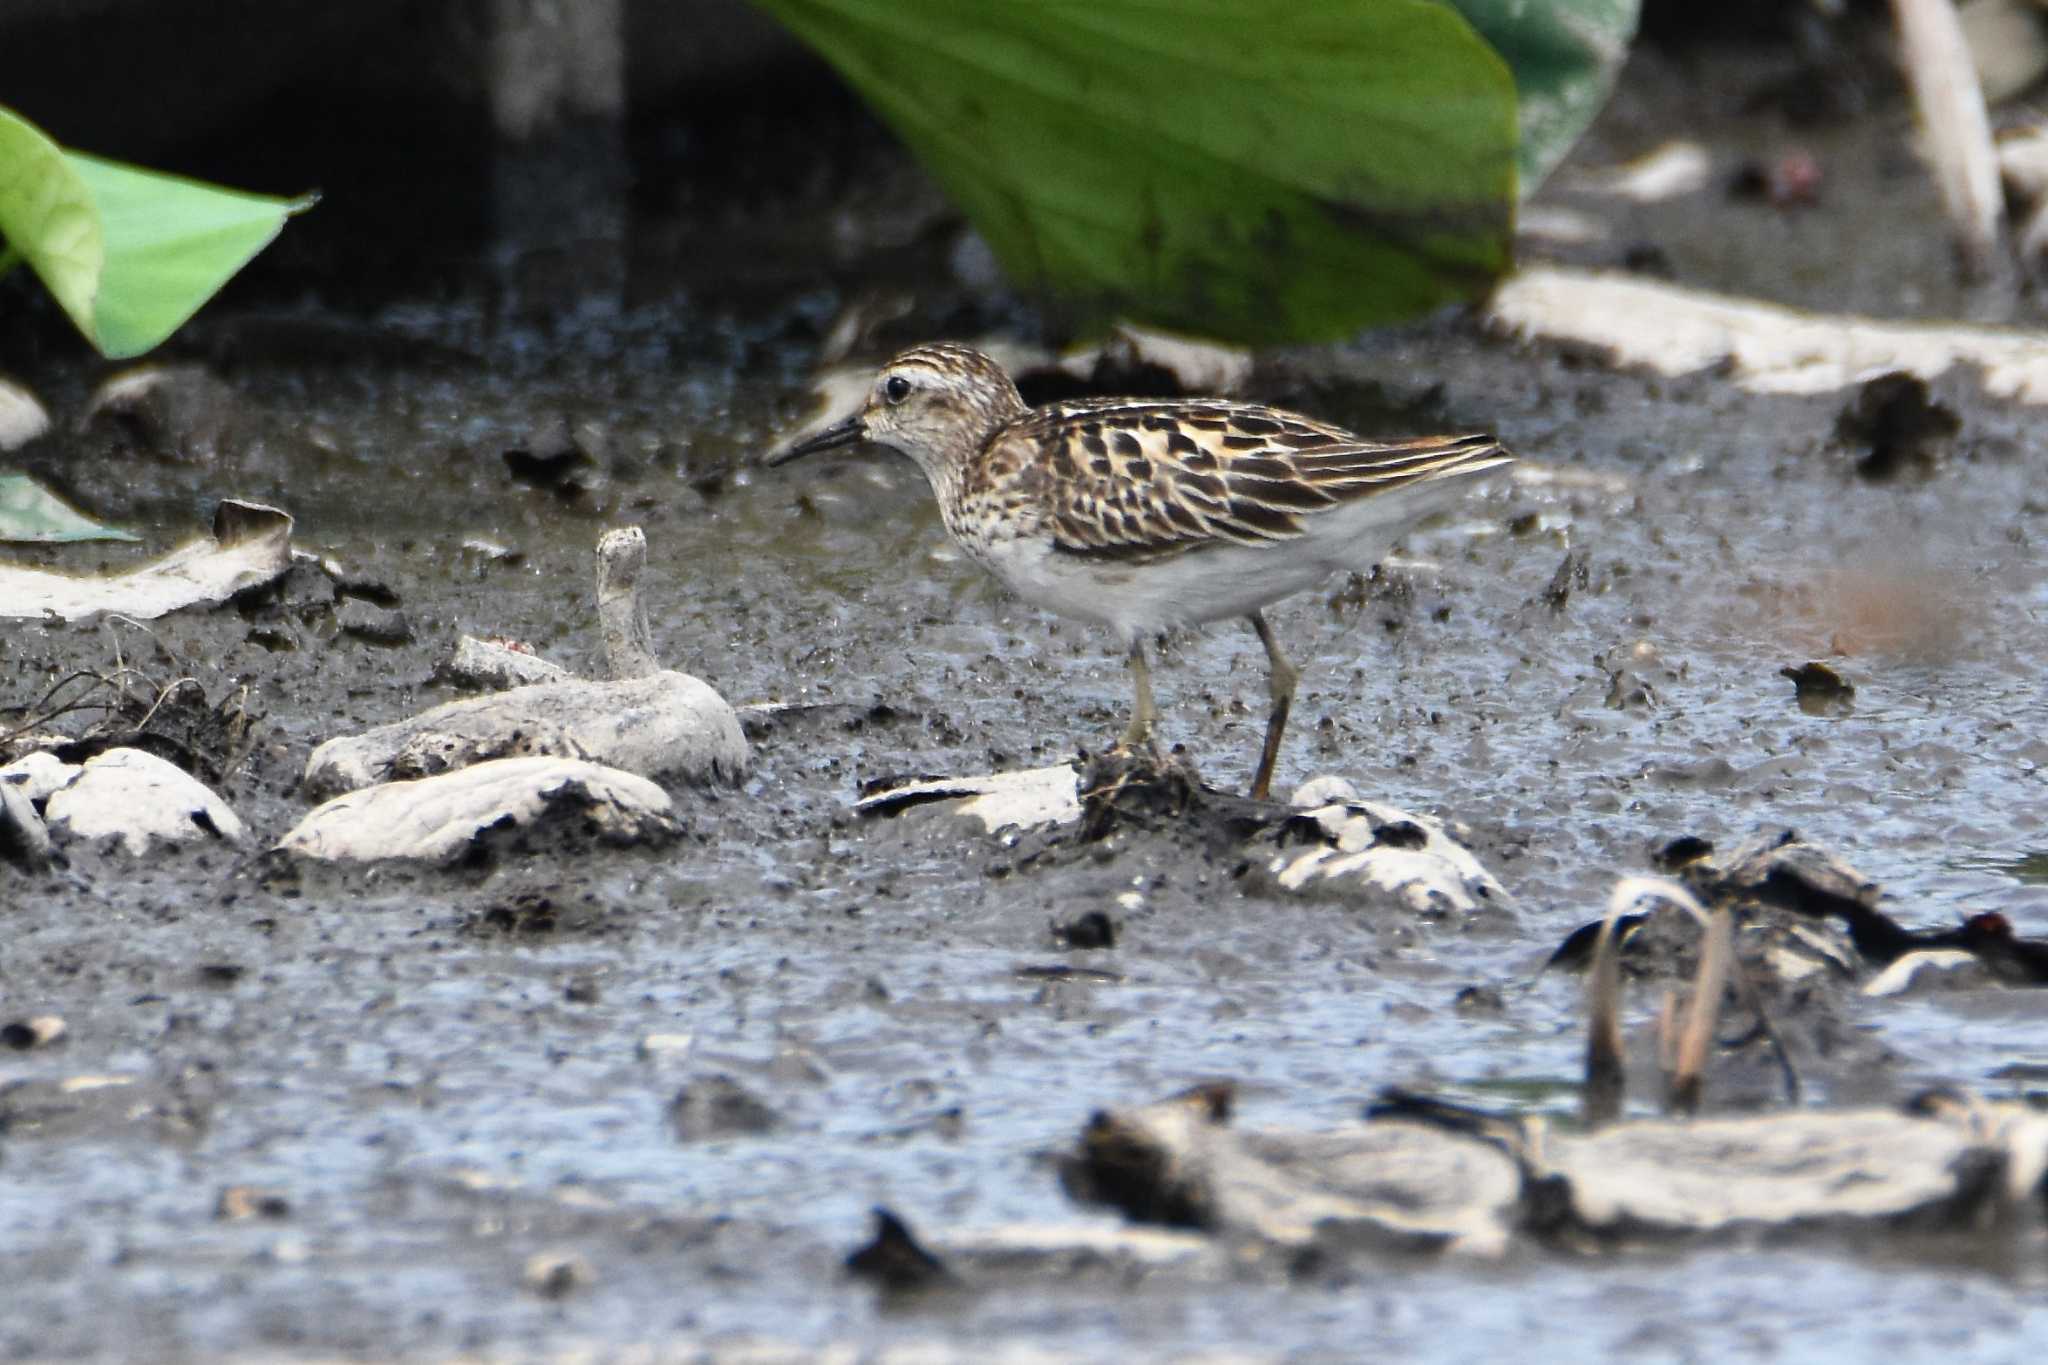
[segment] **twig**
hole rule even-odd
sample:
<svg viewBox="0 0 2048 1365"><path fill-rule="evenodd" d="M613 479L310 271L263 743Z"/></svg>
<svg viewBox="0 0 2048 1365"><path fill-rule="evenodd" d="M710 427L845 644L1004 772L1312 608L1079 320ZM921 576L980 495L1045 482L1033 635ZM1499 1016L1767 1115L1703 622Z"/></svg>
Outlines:
<svg viewBox="0 0 2048 1365"><path fill-rule="evenodd" d="M1612 1121L1619 1116L1625 1090L1624 1050L1620 1024L1619 921L1625 911L1637 901L1638 879L1627 879L1616 886L1595 942L1587 987L1588 1027L1584 1080L1581 1096L1581 1118L1588 1130Z"/></svg>
<svg viewBox="0 0 2048 1365"><path fill-rule="evenodd" d="M1965 275L1975 281L2010 282L2011 270L2002 243L2003 201L1997 162L1978 74L1952 0L1893 0L1902 57L1927 141L1927 151L1949 216L1959 236Z"/></svg>
<svg viewBox="0 0 2048 1365"><path fill-rule="evenodd" d="M141 677L146 684L149 680L137 670L118 667L114 673L104 675L85 670L80 670L67 675L54 684L26 711L28 718L18 726L0 733L0 744L11 740L64 714L83 708L87 699L102 687L118 689L118 680L127 675ZM65 686L79 679L90 679L92 683L78 698L47 711L41 711Z"/></svg>
<svg viewBox="0 0 2048 1365"><path fill-rule="evenodd" d="M205 695L203 685L195 678L186 676L177 679L160 689L156 697L139 720L134 723L133 730L139 733L145 730L149 722L170 696L185 685L190 684L200 689L202 701Z"/></svg>
<svg viewBox="0 0 2048 1365"><path fill-rule="evenodd" d="M1676 1062L1668 1080L1667 1105L1673 1111L1690 1114L1698 1110L1704 1071L1726 985L1729 966L1733 958L1733 915L1724 907L1710 916L1701 953L1690 1010L1679 1041Z"/></svg>

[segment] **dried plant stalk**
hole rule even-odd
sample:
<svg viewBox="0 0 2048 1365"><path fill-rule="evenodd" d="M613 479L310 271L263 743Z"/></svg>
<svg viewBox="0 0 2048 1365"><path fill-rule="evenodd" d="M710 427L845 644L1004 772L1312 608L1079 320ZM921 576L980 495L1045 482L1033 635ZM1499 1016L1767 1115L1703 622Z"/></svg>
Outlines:
<svg viewBox="0 0 2048 1365"><path fill-rule="evenodd" d="M1903 60L1924 131L1927 149L1948 213L1958 233L1965 270L1978 279L1996 278L2005 263L2001 242L2003 203L1997 163L1978 75L1952 0L1893 0Z"/></svg>

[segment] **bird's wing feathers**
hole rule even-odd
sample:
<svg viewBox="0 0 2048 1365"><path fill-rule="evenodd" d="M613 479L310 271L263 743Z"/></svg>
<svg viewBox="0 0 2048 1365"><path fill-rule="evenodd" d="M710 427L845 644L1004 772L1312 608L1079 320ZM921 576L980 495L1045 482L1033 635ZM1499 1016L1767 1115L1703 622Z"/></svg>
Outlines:
<svg viewBox="0 0 2048 1365"><path fill-rule="evenodd" d="M1111 402L1054 404L1034 411L1014 430L1047 450L1047 496L1055 547L1071 554L1150 559L1220 542L1254 545L1289 540L1305 534L1303 517L1406 486L1488 469L1511 461L1494 437L1479 435L1374 442L1291 413L1245 404Z"/></svg>

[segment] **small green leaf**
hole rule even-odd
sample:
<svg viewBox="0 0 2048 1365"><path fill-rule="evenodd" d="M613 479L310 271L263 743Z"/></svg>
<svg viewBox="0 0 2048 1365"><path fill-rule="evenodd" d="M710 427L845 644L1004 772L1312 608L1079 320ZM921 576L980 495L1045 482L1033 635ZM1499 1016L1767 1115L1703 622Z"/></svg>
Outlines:
<svg viewBox="0 0 2048 1365"><path fill-rule="evenodd" d="M0 474L0 541L53 543L92 540L136 540L134 535L95 522L79 513L24 474Z"/></svg>
<svg viewBox="0 0 2048 1365"><path fill-rule="evenodd" d="M0 106L0 237L5 239L9 251L26 261L83 333L93 336L93 308L104 260L103 236L90 191L71 168L62 149L33 125Z"/></svg>
<svg viewBox="0 0 2048 1365"><path fill-rule="evenodd" d="M0 239L30 265L86 337L106 356L123 359L150 349L170 335L280 231L285 218L310 206L314 198L287 199L243 193L67 151L19 116L0 107Z"/></svg>
<svg viewBox="0 0 2048 1365"><path fill-rule="evenodd" d="M1608 97L1637 26L1639 0L1448 0L1507 61L1517 82L1521 139L1518 157L1523 198L1533 193L1584 131Z"/></svg>
<svg viewBox="0 0 2048 1365"><path fill-rule="evenodd" d="M1247 343L1332 338L1482 292L1507 266L1511 232L1516 128L1512 76L1458 14L1432 0L871 0L763 0L766 7L836 66L892 125L978 227L1013 277L1098 317L1118 316Z"/></svg>

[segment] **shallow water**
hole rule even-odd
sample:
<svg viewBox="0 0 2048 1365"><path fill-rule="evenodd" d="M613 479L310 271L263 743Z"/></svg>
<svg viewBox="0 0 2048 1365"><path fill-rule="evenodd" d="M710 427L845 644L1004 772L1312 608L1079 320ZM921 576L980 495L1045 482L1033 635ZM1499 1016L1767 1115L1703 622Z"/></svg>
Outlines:
<svg viewBox="0 0 2048 1365"><path fill-rule="evenodd" d="M1016 1221L1078 1222L1043 1160L1098 1108L1231 1076L1246 1124L1332 1124L1392 1082L1512 1108L1569 1111L1582 1047L1577 983L1535 975L1548 951L1662 840L1789 824L1885 884L1902 921L1931 926L1995 907L2030 935L2048 934L2042 855L2044 520L2028 413L1943 385L1965 424L1957 455L1925 482L1864 484L1829 435L1843 399L1757 399L1711 377L1657 381L1491 338L1455 318L1265 365L1259 395L1360 423L1492 426L1540 477L1496 480L1407 543L1361 606L1340 582L1273 613L1305 676L1279 784L1339 771L1374 798L1455 817L1515 899L1512 913L1463 924L1377 921L1344 904L1259 894L1167 838L1121 835L1090 857L1027 859L1035 845L917 817L867 823L849 812L863 780L1050 763L1115 736L1130 695L1109 641L1011 602L950 549L909 466L845 457L768 473L745 464L793 408L826 300L791 287L770 305L691 281L504 342L467 306L386 312L380 330L457 359L328 363L260 358L276 314L209 315L199 327L263 433L219 470L159 470L134 514L166 542L217 494L275 500L298 517L298 542L396 590L415 642L383 649L302 621L290 651L266 649L232 610L127 627L10 625L0 639L3 699L19 704L74 666L191 673L216 697L246 684L266 731L228 797L264 840L304 809L291 786L313 742L445 698L432 672L459 632L515 635L575 669L596 663L589 548L605 525L647 527L657 650L738 701L845 702L756 736L756 770L739 792L680 794L689 834L673 851L512 858L486 873L302 875L209 852L5 880L4 1015L62 1014L64 1044L0 1060L0 1082L125 1073L138 1100L0 1136L0 1353L16 1356L516 1355L762 1339L801 1346L946 1343L1081 1358L1191 1355L1531 1354L2000 1356L2048 1334L2038 1243L1977 1253L1743 1246L1592 1262L1522 1253L1503 1266L1392 1260L1342 1282L1010 1283L910 1312L886 1311L837 1268L880 1202L932 1237ZM1707 224L1631 209L1691 282L1880 313L1902 310L1901 272L1945 279L1925 185L1887 172L1887 128L1871 125L1824 143L1842 188L1802 215L1705 200ZM1930 1079L2011 1093L2013 1069L2048 1064L2033 995L1970 991L1865 1008L1857 1020L1902 1057L1884 1076L1815 1076L1812 1097L1895 1097ZM1264 662L1248 631L1218 628L1160 652L1164 735L1222 787L1246 781L1263 723ZM680 1087L733 1076L779 1116L772 1133L682 1143L666 1114ZM509 479L501 452L585 422L602 428L593 489L572 501ZM1846 715L1807 715L1778 671L1843 644L1856 699ZM558 1303L519 1287L528 1256L567 1248L588 1259L595 1282ZM1122 922L1119 948L1067 957L1047 924L1093 908ZM1653 704L1612 707L1604 667L1643 640ZM285 1219L217 1221L218 1192L238 1183L277 1188ZM1639 153L1631 93L1580 159ZM1017 967L1070 960L1123 973L1116 985L1023 978ZM1557 611L1542 596L1568 549L1586 555L1587 582ZM1468 1018L1451 1001L1475 983L1503 989L1499 1015ZM636 1046L649 1033L689 1034L685 1054L648 1061ZM1856 197L1885 189L1903 216L1868 226ZM515 547L511 564L460 549L473 536ZM500 928L547 901L551 929Z"/></svg>

